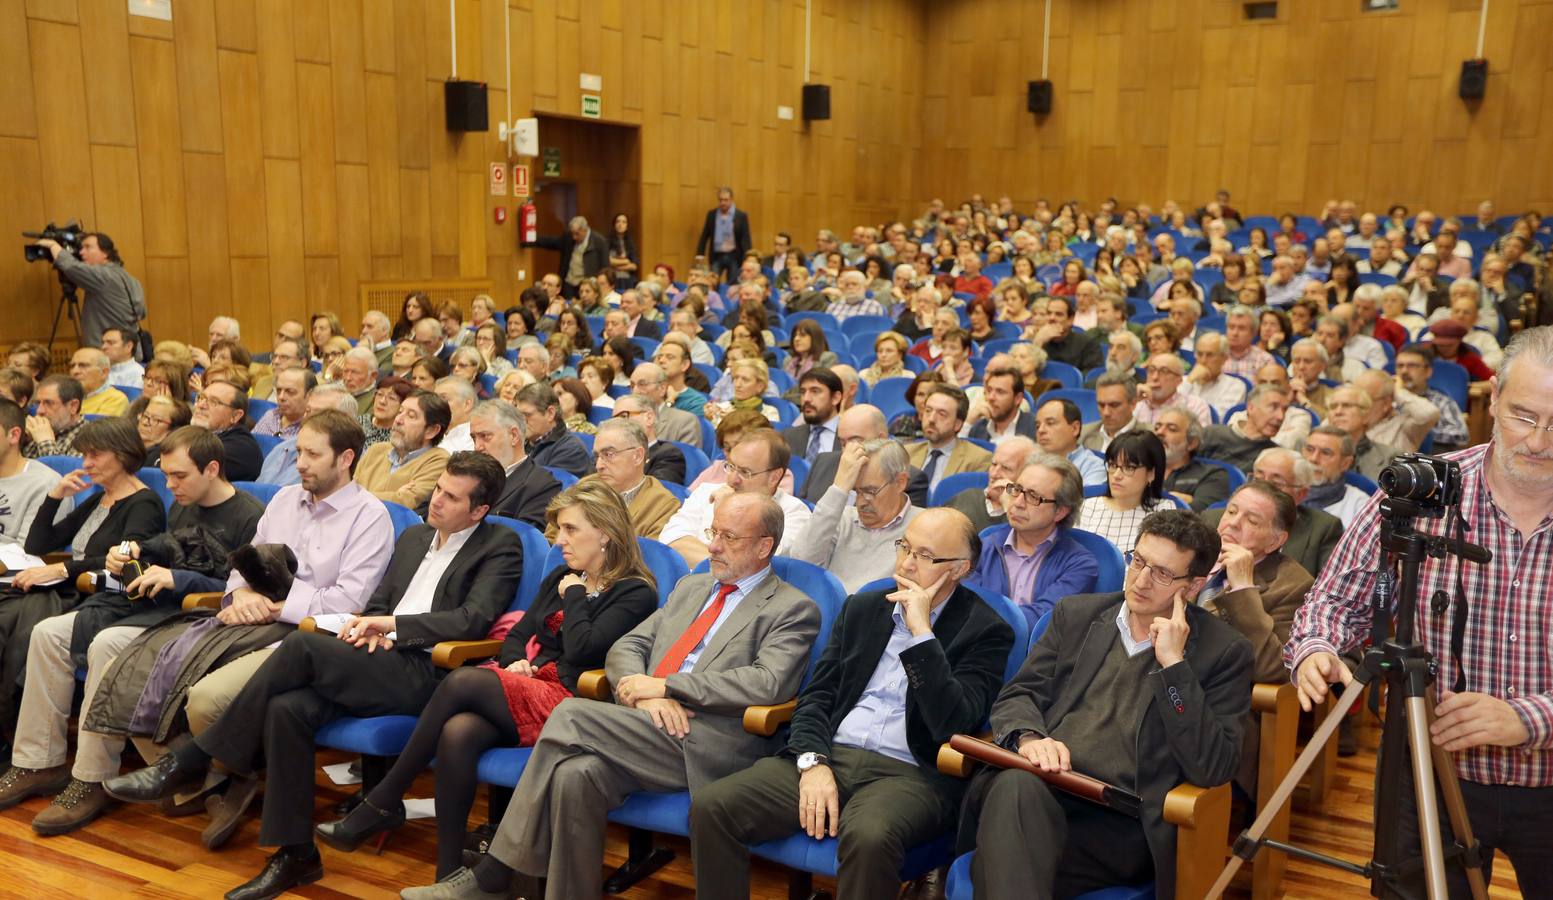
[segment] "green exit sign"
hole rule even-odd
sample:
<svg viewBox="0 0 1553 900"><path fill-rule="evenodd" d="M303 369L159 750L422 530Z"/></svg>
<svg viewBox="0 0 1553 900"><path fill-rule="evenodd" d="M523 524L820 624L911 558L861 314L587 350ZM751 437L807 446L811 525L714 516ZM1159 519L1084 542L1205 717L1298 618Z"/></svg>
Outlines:
<svg viewBox="0 0 1553 900"><path fill-rule="evenodd" d="M601 117L601 99L600 95L594 94L583 94L581 97L581 115L585 117L597 119Z"/></svg>

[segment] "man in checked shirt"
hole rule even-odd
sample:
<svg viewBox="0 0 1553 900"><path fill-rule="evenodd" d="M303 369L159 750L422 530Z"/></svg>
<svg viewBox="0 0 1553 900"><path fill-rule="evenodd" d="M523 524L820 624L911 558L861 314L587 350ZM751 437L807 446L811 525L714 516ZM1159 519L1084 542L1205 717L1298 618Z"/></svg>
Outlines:
<svg viewBox="0 0 1553 900"><path fill-rule="evenodd" d="M1525 897L1553 897L1553 719L1553 603L1549 602L1553 561L1553 326L1521 331L1510 344L1492 392L1493 437L1490 443L1447 455L1461 465L1463 484L1461 511L1467 522L1466 538L1493 551L1491 564L1463 566L1470 610L1460 662L1468 690L1452 693L1459 666L1450 653L1451 614L1431 615L1426 601L1437 589L1455 593L1454 560L1427 559L1421 566L1417 634L1439 664L1436 718L1430 729L1435 744L1453 755L1475 836L1485 849L1485 880L1497 849L1507 854ZM1369 634L1371 593L1380 563L1379 494L1356 517L1298 613L1283 657L1293 672L1302 705L1307 710L1326 696L1329 683L1349 683L1353 676L1338 655L1356 647ZM1418 853L1417 818L1409 786L1401 813L1403 854ZM1467 896L1467 882L1459 869L1448 869L1451 896ZM1443 533L1444 521L1419 519L1412 524L1422 532ZM1420 874L1403 885L1404 896L1425 896Z"/></svg>

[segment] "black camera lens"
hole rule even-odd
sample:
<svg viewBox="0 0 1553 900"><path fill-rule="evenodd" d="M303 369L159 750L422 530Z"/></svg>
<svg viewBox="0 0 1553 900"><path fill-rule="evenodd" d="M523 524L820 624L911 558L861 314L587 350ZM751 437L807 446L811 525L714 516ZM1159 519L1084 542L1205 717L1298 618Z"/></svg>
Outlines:
<svg viewBox="0 0 1553 900"><path fill-rule="evenodd" d="M1402 500L1418 501L1427 499L1435 494L1439 487L1439 482L1433 467L1426 463L1415 461L1398 461L1388 466L1378 475L1378 485L1388 496Z"/></svg>

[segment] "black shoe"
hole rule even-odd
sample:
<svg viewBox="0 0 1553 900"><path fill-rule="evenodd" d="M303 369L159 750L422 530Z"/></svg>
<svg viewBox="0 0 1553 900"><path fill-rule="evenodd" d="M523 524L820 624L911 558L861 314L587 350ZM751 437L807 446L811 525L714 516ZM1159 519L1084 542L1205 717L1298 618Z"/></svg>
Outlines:
<svg viewBox="0 0 1553 900"><path fill-rule="evenodd" d="M109 795L121 801L139 803L158 803L164 799L172 796L181 788L204 779L205 773L203 769L196 771L188 770L179 766L174 754L169 753L160 758L154 765L109 779L102 784Z"/></svg>
<svg viewBox="0 0 1553 900"><path fill-rule="evenodd" d="M266 900L277 897L293 888L318 881L324 876L321 857L316 847L310 847L305 852L282 849L271 856L260 874L250 881L225 894L226 900Z"/></svg>
<svg viewBox="0 0 1553 900"><path fill-rule="evenodd" d="M364 800L344 818L316 826L315 830L319 839L332 848L347 852L355 851L362 843L380 835L378 846L379 853L388 833L403 825L406 820L405 808L401 805L390 811L379 810L368 801Z"/></svg>

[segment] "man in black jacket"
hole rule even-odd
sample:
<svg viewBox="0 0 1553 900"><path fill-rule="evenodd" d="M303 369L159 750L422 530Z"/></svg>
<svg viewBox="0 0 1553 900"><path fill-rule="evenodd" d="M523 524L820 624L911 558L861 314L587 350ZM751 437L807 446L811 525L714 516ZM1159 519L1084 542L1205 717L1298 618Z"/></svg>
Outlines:
<svg viewBox="0 0 1553 900"><path fill-rule="evenodd" d="M1017 675L1002 691L990 714L995 741L1046 771L1079 770L1141 797L1141 819L1071 797L1022 769L986 770L973 782L961 820L960 851L977 850L972 870L976 898L1071 896L1110 886L1153 881L1160 900L1174 899L1176 837L1163 815L1164 795L1183 781L1207 787L1229 782L1238 769L1243 721L1249 711L1253 650L1236 629L1194 603L1222 548L1218 535L1188 511L1166 510L1144 520L1121 593L1071 596L1055 604L1050 624Z"/></svg>
<svg viewBox="0 0 1553 900"><path fill-rule="evenodd" d="M546 527L546 510L550 501L561 489L560 483L547 471L526 455L524 419L512 405L498 401L486 401L475 408L470 419L470 436L477 451L493 457L502 467L506 475L505 485L490 512L525 522L542 530Z"/></svg>
<svg viewBox="0 0 1553 900"><path fill-rule="evenodd" d="M585 216L574 216L568 224L568 233L553 237L539 237L530 245L558 251L560 264L559 274L563 283L562 294L568 298L575 298L578 294L578 286L583 280L590 279L609 266L608 242L604 237L591 230Z"/></svg>
<svg viewBox="0 0 1553 900"><path fill-rule="evenodd" d="M248 398L245 391L228 382L216 381L205 385L195 404L191 424L208 428L222 441L225 457L224 475L231 481L257 481L263 465L263 454L256 440L242 424L246 416Z"/></svg>
<svg viewBox="0 0 1553 900"><path fill-rule="evenodd" d="M883 414L878 408L868 404L860 404L843 411L836 421L836 449L818 454L802 485L796 487L794 494L812 505L817 503L834 481L843 447L850 442L889 438L887 424ZM921 469L911 465L908 470L907 494L916 507L926 509L929 504L929 480Z"/></svg>
<svg viewBox="0 0 1553 900"><path fill-rule="evenodd" d="M859 593L846 600L809 686L800 694L785 752L693 793L690 824L697 893L702 898L748 898L748 844L791 835L795 809L803 830L813 837L839 836L838 897L894 897L900 888L899 870L907 850L932 839L953 825L964 783L936 772L938 747L955 733L978 730L1001 683L1014 636L1009 624L961 583L979 555L979 540L963 513L929 508L912 520L896 554L896 590Z"/></svg>
<svg viewBox="0 0 1553 900"><path fill-rule="evenodd" d="M717 206L707 212L702 232L698 238L695 255L705 256L712 271L724 281L731 281L739 269L742 260L752 247L748 214L734 207L734 196L731 188L724 186L717 190Z"/></svg>
<svg viewBox="0 0 1553 900"><path fill-rule="evenodd" d="M410 527L398 539L389 569L361 615L339 623L320 623L318 631L291 633L251 678L224 713L196 739L176 747L156 765L110 780L106 787L116 798L136 802L156 802L202 776L213 759L240 773L251 773L263 758L267 774L260 844L280 847L257 877L226 895L235 900L273 896L322 877L322 862L312 836L314 734L324 725L342 716L415 715L429 700L442 674L432 663L430 651L439 641L479 639L511 604L523 564L521 544L515 532L484 520L506 479L501 466L484 453L460 452L451 457L429 504L427 524ZM333 624L338 636L323 632Z"/></svg>
<svg viewBox="0 0 1553 900"><path fill-rule="evenodd" d="M593 471L593 458L576 435L567 430L560 414L559 401L553 388L543 383L525 386L514 398L514 405L525 420L528 437L527 452L537 465L560 469L580 478Z"/></svg>

